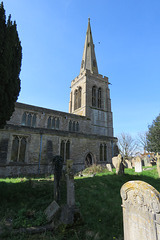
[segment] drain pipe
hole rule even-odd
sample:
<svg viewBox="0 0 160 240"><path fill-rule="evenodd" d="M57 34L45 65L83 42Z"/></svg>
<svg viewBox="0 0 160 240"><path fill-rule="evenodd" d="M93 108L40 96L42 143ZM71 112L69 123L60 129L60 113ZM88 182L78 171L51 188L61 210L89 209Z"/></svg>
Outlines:
<svg viewBox="0 0 160 240"><path fill-rule="evenodd" d="M40 172L40 165L41 159L42 145L42 133L40 133L40 147L39 158L38 171L38 175Z"/></svg>

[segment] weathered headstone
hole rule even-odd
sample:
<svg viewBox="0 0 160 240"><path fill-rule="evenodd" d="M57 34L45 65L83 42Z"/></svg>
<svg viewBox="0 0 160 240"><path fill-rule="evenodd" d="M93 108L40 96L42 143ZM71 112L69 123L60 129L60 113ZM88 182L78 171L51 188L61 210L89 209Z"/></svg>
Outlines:
<svg viewBox="0 0 160 240"><path fill-rule="evenodd" d="M106 168L111 172L112 172L112 168L111 164L106 164Z"/></svg>
<svg viewBox="0 0 160 240"><path fill-rule="evenodd" d="M157 164L157 169L159 177L160 177L160 157L159 153L156 154Z"/></svg>
<svg viewBox="0 0 160 240"><path fill-rule="evenodd" d="M131 181L124 184L121 189L122 204L123 212L123 220L124 236L124 240L160 240L160 195L158 191L150 185L142 181Z"/></svg>
<svg viewBox="0 0 160 240"><path fill-rule="evenodd" d="M152 166L150 162L151 158L150 160L150 157L146 156L144 157L143 158L144 166Z"/></svg>
<svg viewBox="0 0 160 240"><path fill-rule="evenodd" d="M118 158L118 156L114 157L112 159L112 164L115 169L117 164Z"/></svg>
<svg viewBox="0 0 160 240"><path fill-rule="evenodd" d="M120 153L118 156L116 168L116 174L119 175L123 175L124 173L124 165L123 158Z"/></svg>
<svg viewBox="0 0 160 240"><path fill-rule="evenodd" d="M126 158L124 162L126 167L127 168L128 168L132 169L132 165L131 161L130 161L127 159Z"/></svg>
<svg viewBox="0 0 160 240"><path fill-rule="evenodd" d="M138 172L136 173L141 172L142 172L142 162L140 157L136 157L135 166L135 172Z"/></svg>
<svg viewBox="0 0 160 240"><path fill-rule="evenodd" d="M55 215L60 209L59 205L55 202L57 201L53 201L46 209L44 213L45 213L47 221L50 222L53 218Z"/></svg>

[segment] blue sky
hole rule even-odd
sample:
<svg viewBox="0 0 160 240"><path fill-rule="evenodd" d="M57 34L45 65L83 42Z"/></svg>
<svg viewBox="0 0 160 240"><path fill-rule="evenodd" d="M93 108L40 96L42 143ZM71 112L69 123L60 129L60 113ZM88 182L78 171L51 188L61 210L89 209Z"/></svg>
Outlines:
<svg viewBox="0 0 160 240"><path fill-rule="evenodd" d="M3 0L5 10L7 16L11 14L12 20L16 20L17 27L23 50L23 54L22 67L20 76L21 80L21 91L18 101L29 104L62 111L68 112L70 88L71 81L79 74L84 44L88 21L89 16L91 19L91 25L97 61L100 74L108 76L111 83L110 87L113 116L114 132L116 137L123 132L129 133L133 136L140 132L146 131L148 127L159 113L160 75L160 0L154 0L78 0Z"/></svg>

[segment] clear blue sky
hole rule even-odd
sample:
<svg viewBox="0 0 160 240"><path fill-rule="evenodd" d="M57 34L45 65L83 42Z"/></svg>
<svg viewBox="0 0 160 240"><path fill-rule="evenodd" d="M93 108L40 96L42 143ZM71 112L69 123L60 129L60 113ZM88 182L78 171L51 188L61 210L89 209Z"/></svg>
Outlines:
<svg viewBox="0 0 160 240"><path fill-rule="evenodd" d="M91 25L96 54L97 61L100 74L108 76L111 83L110 87L113 116L114 130L116 136L123 132L129 133L133 135L147 130L152 121L160 112L160 0L61 0L5 0L3 1L7 16L11 14L12 20L16 20L18 30L23 49L23 55L21 75L21 91L18 101L25 103L53 109L68 112L70 88L71 81L79 74L88 20L89 16L91 19Z"/></svg>

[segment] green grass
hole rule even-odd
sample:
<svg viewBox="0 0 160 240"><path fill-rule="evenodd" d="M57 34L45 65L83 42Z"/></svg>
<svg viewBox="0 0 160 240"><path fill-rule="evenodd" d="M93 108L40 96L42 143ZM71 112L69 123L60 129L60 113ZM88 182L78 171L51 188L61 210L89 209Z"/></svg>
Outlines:
<svg viewBox="0 0 160 240"><path fill-rule="evenodd" d="M125 169L125 175L119 176L115 175L115 170L111 173L107 171L103 171L103 173L97 173L95 177L75 178L75 186L76 204L79 208L82 214L83 222L78 226L73 226L67 227L63 225L59 229L54 232L49 232L41 234L31 235L24 234L17 236L5 236L1 239L10 240L34 240L38 239L49 240L51 239L56 240L107 240L123 240L123 221L121 205L120 189L125 182L132 180L141 180L147 182L160 191L160 180L158 177L156 166L155 166L150 170L145 170L141 173L135 173L133 169ZM4 223L5 221L12 220L14 228L40 225L46 224L46 220L43 211L53 200L53 181L45 178L38 182L38 179L28 180L27 178L23 179L17 179L1 179L0 182L1 201L0 210L0 215L1 223ZM64 183L63 186L62 203L64 203L66 196Z"/></svg>

